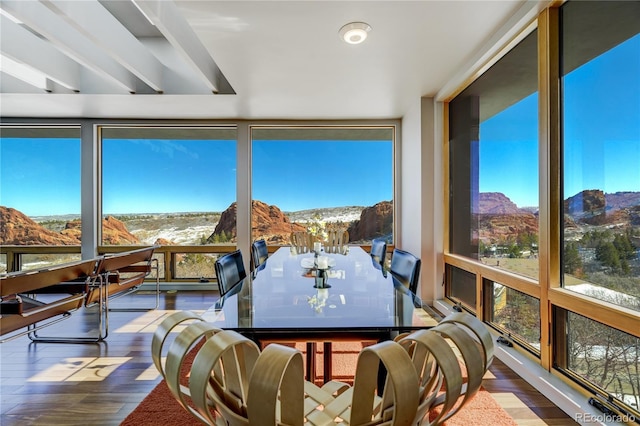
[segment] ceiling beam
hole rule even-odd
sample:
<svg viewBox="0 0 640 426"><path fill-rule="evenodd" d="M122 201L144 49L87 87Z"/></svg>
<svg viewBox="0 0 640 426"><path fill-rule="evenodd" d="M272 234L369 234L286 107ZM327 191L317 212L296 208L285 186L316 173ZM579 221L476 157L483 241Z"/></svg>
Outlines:
<svg viewBox="0 0 640 426"><path fill-rule="evenodd" d="M120 64L157 92L163 92L162 78L163 78L164 65L106 9L96 0L71 1L49 0L49 3L53 5L70 19L70 24L106 51Z"/></svg>
<svg viewBox="0 0 640 426"><path fill-rule="evenodd" d="M41 35L76 61L131 93L136 93L136 80L134 75L108 55L83 34L71 26L60 16L39 1L1 0L0 7L9 14L20 21L25 25Z"/></svg>
<svg viewBox="0 0 640 426"><path fill-rule="evenodd" d="M2 55L37 71L53 81L74 91L80 91L80 65L48 43L5 16L0 15L0 38L6 42L0 44Z"/></svg>
<svg viewBox="0 0 640 426"><path fill-rule="evenodd" d="M132 0L139 8L156 26L164 36L192 67L201 78L204 83L213 93L234 93L226 79L206 48L201 42L176 5L172 0Z"/></svg>

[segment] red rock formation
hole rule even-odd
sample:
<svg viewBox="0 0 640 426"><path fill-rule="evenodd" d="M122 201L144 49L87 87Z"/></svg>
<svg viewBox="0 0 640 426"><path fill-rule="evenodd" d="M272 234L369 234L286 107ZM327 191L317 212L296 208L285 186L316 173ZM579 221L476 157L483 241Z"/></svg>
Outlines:
<svg viewBox="0 0 640 426"><path fill-rule="evenodd" d="M0 244L5 245L79 245L81 240L73 235L67 235L48 230L31 219L16 209L0 206Z"/></svg>
<svg viewBox="0 0 640 426"><path fill-rule="evenodd" d="M290 233L296 231L302 231L306 229L305 227L296 223L292 223L286 215L276 205L269 205L263 202L256 200L252 200L252 206L251 223L253 231L252 239L263 238L269 243L274 244L288 244L290 240ZM213 233L207 240L208 244L217 241L223 242L227 241L234 242L237 240L236 218L237 216L237 203L234 202L223 212L217 225Z"/></svg>
<svg viewBox="0 0 640 426"><path fill-rule="evenodd" d="M506 214L504 215L518 214L523 212L520 208L507 197L504 194L496 192L486 192L484 193L479 193L478 202L478 212L481 214Z"/></svg>
<svg viewBox="0 0 640 426"><path fill-rule="evenodd" d="M360 242L374 239L375 238L391 235L393 231L393 205L391 201L382 201L370 207L363 209L359 220L352 222L348 229L350 242Z"/></svg>
<svg viewBox="0 0 640 426"><path fill-rule="evenodd" d="M103 220L102 237L104 245L136 245L141 243L139 239L128 231L124 223L110 216Z"/></svg>
<svg viewBox="0 0 640 426"><path fill-rule="evenodd" d="M80 245L81 237L81 223L79 219L68 222L60 233L46 229L16 209L0 206L0 244L9 245ZM135 245L140 243L137 237L130 233L122 222L112 217L103 220L103 231L104 245Z"/></svg>
<svg viewBox="0 0 640 426"><path fill-rule="evenodd" d="M514 214L483 214L478 217L479 238L487 244L511 242L515 241L519 235L537 235L539 229L537 216L531 213L526 212Z"/></svg>
<svg viewBox="0 0 640 426"><path fill-rule="evenodd" d="M124 223L116 218L110 216L102 221L103 226L102 230L103 236L103 245L136 245L141 243L139 239L128 231ZM65 229L61 233L64 235L73 236L79 240L81 239L81 223L79 219L66 223Z"/></svg>
<svg viewBox="0 0 640 426"><path fill-rule="evenodd" d="M564 201L564 210L575 218L584 216L591 217L603 213L606 206L605 194L600 190L585 190L569 198Z"/></svg>

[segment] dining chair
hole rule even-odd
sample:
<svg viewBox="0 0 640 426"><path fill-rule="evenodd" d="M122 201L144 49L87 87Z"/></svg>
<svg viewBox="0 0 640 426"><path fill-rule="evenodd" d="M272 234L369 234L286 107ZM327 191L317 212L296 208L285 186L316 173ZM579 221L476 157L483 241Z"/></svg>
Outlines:
<svg viewBox="0 0 640 426"><path fill-rule="evenodd" d="M240 249L236 251L226 254L218 258L215 263L215 269L219 288L220 296L224 296L227 292L246 278L246 273Z"/></svg>
<svg viewBox="0 0 640 426"><path fill-rule="evenodd" d="M314 241L313 237L309 232L303 231L295 231L297 232L292 232L290 237L292 246L295 248L298 254L306 253L312 250Z"/></svg>
<svg viewBox="0 0 640 426"><path fill-rule="evenodd" d="M332 253L345 254L345 248L348 244L349 240L349 232L345 229L331 229L327 231L327 235L324 246L324 251L327 253Z"/></svg>
<svg viewBox="0 0 640 426"><path fill-rule="evenodd" d="M386 260L386 255L387 245L385 240L381 239L373 239L370 251L370 255L375 262L379 263L383 268Z"/></svg>
<svg viewBox="0 0 640 426"><path fill-rule="evenodd" d="M253 269L257 268L261 265L267 260L268 256L268 248L265 239L259 239L252 243L252 252Z"/></svg>
<svg viewBox="0 0 640 426"><path fill-rule="evenodd" d="M391 274L415 295L417 291L419 277L421 265L421 260L412 254L406 251L394 248L392 254L390 270Z"/></svg>

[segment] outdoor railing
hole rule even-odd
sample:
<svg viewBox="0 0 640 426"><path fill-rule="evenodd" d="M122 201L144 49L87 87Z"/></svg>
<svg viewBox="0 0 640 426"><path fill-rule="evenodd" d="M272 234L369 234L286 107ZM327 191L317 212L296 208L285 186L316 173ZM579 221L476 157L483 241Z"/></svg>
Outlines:
<svg viewBox="0 0 640 426"><path fill-rule="evenodd" d="M167 282L207 282L216 279L213 265L217 257L238 249L235 245L220 245L172 245L160 246L155 250L154 255L158 260L159 266L160 281ZM79 260L81 256L81 246L1 245L0 250L0 273L31 269L41 269L50 265ZM137 249L141 246L98 246L98 254L117 253ZM270 253L274 251L280 246L269 246ZM366 251L370 251L370 245L360 245ZM387 249L390 254L394 248L392 244ZM245 261L249 261L249 252ZM149 278L155 280L155 276Z"/></svg>

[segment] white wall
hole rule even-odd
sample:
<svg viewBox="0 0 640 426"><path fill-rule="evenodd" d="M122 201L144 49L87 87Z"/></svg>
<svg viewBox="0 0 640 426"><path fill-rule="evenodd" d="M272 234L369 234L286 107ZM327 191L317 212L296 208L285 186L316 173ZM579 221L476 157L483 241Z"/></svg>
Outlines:
<svg viewBox="0 0 640 426"><path fill-rule="evenodd" d="M422 264L418 293L425 303L430 304L435 300L444 297L444 290L442 286L443 268L442 262L443 240L443 204L442 105L427 97L418 99L403 118L402 125L402 140L400 152L400 221L402 225L397 242L397 246L412 253L421 258Z"/></svg>

